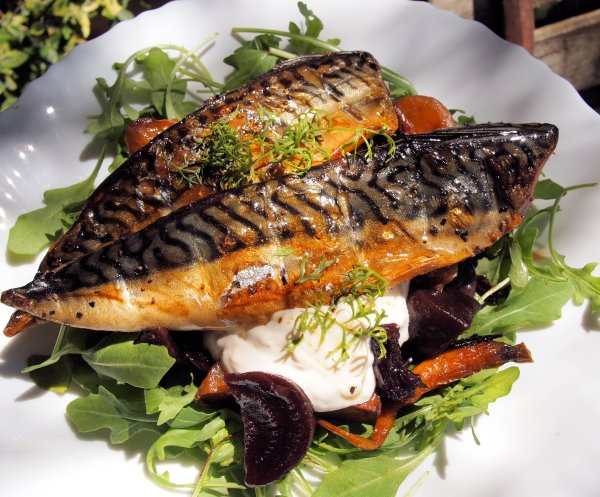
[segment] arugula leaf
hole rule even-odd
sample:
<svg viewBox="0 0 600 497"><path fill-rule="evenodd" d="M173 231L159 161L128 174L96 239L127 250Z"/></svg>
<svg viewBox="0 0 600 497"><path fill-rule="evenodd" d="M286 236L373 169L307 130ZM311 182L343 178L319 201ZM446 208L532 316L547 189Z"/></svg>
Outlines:
<svg viewBox="0 0 600 497"><path fill-rule="evenodd" d="M187 406L180 410L178 414L171 420L168 423L170 427L180 429L190 428L204 423L221 413L221 411L206 407L202 408Z"/></svg>
<svg viewBox="0 0 600 497"><path fill-rule="evenodd" d="M127 407L122 400L118 400L116 396L104 387L100 387L99 393L73 400L67 407L67 414L78 430L83 433L95 431L107 428L110 432L110 442L114 444L122 443L141 431L149 431L158 433L154 418L146 416Z"/></svg>
<svg viewBox="0 0 600 497"><path fill-rule="evenodd" d="M448 109L452 115L454 119L460 126L471 125L477 124L476 119L471 115L467 115L464 110L460 109Z"/></svg>
<svg viewBox="0 0 600 497"><path fill-rule="evenodd" d="M270 55L282 59L288 59L296 56L314 52L339 51L340 39L321 40L319 36L323 28L323 22L302 2L298 2L298 7L304 18L306 29L303 33L301 29L295 22L289 22L288 31L278 30L236 27L232 29L232 34L245 33L253 33L261 35L271 36L271 38L264 38L256 37L252 43L260 39L261 44L256 44L254 49ZM397 98L418 93L411 82L388 68L382 66L381 71L383 79L388 82L392 98ZM240 84L246 81L242 68L243 60L238 61L240 68L232 78ZM284 51L279 48L280 38L288 38L289 44ZM251 66L245 68L245 75L250 74L252 70ZM229 81L227 85L229 89L233 88ZM253 58L257 58L259 54L253 54Z"/></svg>
<svg viewBox="0 0 600 497"><path fill-rule="evenodd" d="M337 497L342 495L346 497L366 497L370 496L387 497L395 497L400 485L406 478L436 447L438 443L432 443L413 457L402 459L397 459L384 455L380 455L354 460L343 461L338 469L324 476L323 480L314 493L312 497Z"/></svg>
<svg viewBox="0 0 600 497"><path fill-rule="evenodd" d="M520 230L515 234L513 235L515 239L521 247L523 261L527 267L528 271L531 275L537 275L552 280L560 281L560 277L556 277L555 270L551 265L545 264L540 264L536 263L535 258L536 243L539 235L539 230L535 227L522 226Z"/></svg>
<svg viewBox="0 0 600 497"><path fill-rule="evenodd" d="M462 428L465 420L481 413L488 414L488 409L489 405L498 399L509 394L515 381L519 378L520 372L518 368L513 366L498 372L494 369L490 370L485 370L463 379L460 384L465 390L453 392L452 402L456 403L461 402L461 406L449 409L446 415L457 427ZM464 401L468 399L468 403Z"/></svg>
<svg viewBox="0 0 600 497"><path fill-rule="evenodd" d="M569 282L573 289L573 300L578 304L583 303L587 298L590 302L590 307L593 312L600 312L600 277L592 274L598 263L589 263L581 268L573 268L566 263L565 256L559 253L554 246L553 235L554 224L560 207L560 199L573 190L595 186L595 184L584 184L567 187L563 187L549 179L545 179L536 186L536 194L542 199L555 201L551 206L538 211L523 224L514 236L522 248L523 262L531 273L551 280ZM543 217L548 217L548 228L547 243L550 257L539 264L535 262L533 253L539 230L531 224Z"/></svg>
<svg viewBox="0 0 600 497"><path fill-rule="evenodd" d="M160 413L157 422L159 426L175 418L185 406L191 403L194 399L197 388L193 382L185 386L176 385L167 389L160 387L153 389L144 391L145 396L146 412L149 414Z"/></svg>
<svg viewBox="0 0 600 497"><path fill-rule="evenodd" d="M589 263L581 268L575 268L568 266L565 262L565 257L555 252L554 256L562 268L562 272L568 281L573 285L574 289L573 299L576 304L581 304L587 299L589 299L590 307L593 312L600 312L600 276L594 276L592 273L599 263Z"/></svg>
<svg viewBox="0 0 600 497"><path fill-rule="evenodd" d="M14 254L32 256L37 254L55 238L65 232L71 226L75 214L79 212L84 201L90 196L94 189L94 184L103 160L103 154L88 178L71 186L49 190L44 193L44 199L45 207L20 215L10 230L8 240L8 250Z"/></svg>
<svg viewBox="0 0 600 497"><path fill-rule="evenodd" d="M168 458L176 457L181 453L182 449L189 449L197 445L201 442L205 442L209 440L226 427L224 419L220 417L214 417L205 423L194 428L182 429L170 429L159 437L153 444L147 454L147 465L152 474L160 479L160 476L157 470L157 463L164 461ZM177 449L172 452L173 448Z"/></svg>
<svg viewBox="0 0 600 497"><path fill-rule="evenodd" d="M568 281L553 281L534 275L520 292L512 291L505 302L495 307L489 307L477 313L470 328L462 336L467 337L475 334L482 335L488 335L500 332L504 333L518 329L534 326L542 326L560 318L562 308L573 294L573 287Z"/></svg>
<svg viewBox="0 0 600 497"><path fill-rule="evenodd" d="M146 81L150 87L150 100L156 113L169 119L181 119L198 107L198 102L184 102L187 86L187 81L176 77L177 62L164 51L158 48L151 48L147 55L141 57L136 60L142 66L144 81L136 86L140 87Z"/></svg>
<svg viewBox="0 0 600 497"><path fill-rule="evenodd" d="M54 349L51 355L41 362L37 363L32 361L30 365L22 370L23 373L28 373L38 369L45 368L56 363L65 356L69 354L81 354L87 348L86 341L86 334L80 330L75 329L68 326L62 325Z"/></svg>
<svg viewBox="0 0 600 497"><path fill-rule="evenodd" d="M524 288L529 282L529 272L526 264L524 260L523 251L519 243L513 238L509 238L508 251L511 264L508 274L512 288L518 291L519 290Z"/></svg>
<svg viewBox="0 0 600 497"><path fill-rule="evenodd" d="M203 99L195 98L186 101L188 94L188 82L198 82L211 94L219 90L223 86L213 80L206 68L194 53L213 39L215 34L204 39L197 48L190 50L173 45L145 48L134 53L122 63L117 63L112 66L117 72L116 80L111 86L102 78L98 78L96 90L101 104L101 113L90 117L93 121L86 127L86 132L96 135L110 147L115 157L109 168L109 172L115 171L127 158L128 154L123 141L123 133L126 126L133 120L145 115L159 116L171 119L181 119L201 105ZM179 53L179 59L170 57L169 52ZM134 106L132 102L144 102L146 106ZM134 77L140 70L145 79Z"/></svg>
<svg viewBox="0 0 600 497"><path fill-rule="evenodd" d="M565 188L550 179L539 180L535 187L534 194L535 199L549 200L555 200L561 198L566 192Z"/></svg>
<svg viewBox="0 0 600 497"><path fill-rule="evenodd" d="M279 47L281 39L270 34L256 36L253 40L245 42L230 55L224 58L224 62L234 68L234 71L227 76L224 90L227 91L238 87L244 83L272 69L279 60L279 58L269 53L269 48Z"/></svg>
<svg viewBox="0 0 600 497"><path fill-rule="evenodd" d="M28 363L29 367L24 369L29 371L31 377L35 384L41 389L50 391L61 394L66 392L71 382L72 372L72 364L66 356L58 358L51 363L43 365L43 371L36 364L45 358L43 356L33 355L28 358Z"/></svg>
<svg viewBox="0 0 600 497"><path fill-rule="evenodd" d="M83 359L101 376L107 376L121 382L141 388L156 388L160 380L174 364L175 360L168 353L167 349L161 346L142 343L134 345L132 336L127 333L113 333L93 348L85 351L82 355Z"/></svg>
<svg viewBox="0 0 600 497"><path fill-rule="evenodd" d="M306 4L302 2L298 2L298 7L301 14L303 15L306 27L304 34L300 27L295 22L290 22L288 28L291 33L297 35L305 34L306 36L318 38L324 27L322 21L315 15L313 11L308 8ZM309 42L291 38L289 43L290 45L290 51L296 54L307 54L311 49L311 45Z"/></svg>

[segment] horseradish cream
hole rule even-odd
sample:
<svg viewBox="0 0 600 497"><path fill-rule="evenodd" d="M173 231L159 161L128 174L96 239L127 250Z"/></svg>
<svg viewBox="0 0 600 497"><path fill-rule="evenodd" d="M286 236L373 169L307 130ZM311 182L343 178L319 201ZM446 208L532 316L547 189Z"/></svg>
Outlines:
<svg viewBox="0 0 600 497"><path fill-rule="evenodd" d="M241 373L260 371L283 376L295 382L305 393L312 403L315 411L324 412L345 408L369 400L375 390L375 378L373 370L374 357L371 351L369 337L361 336L348 347L349 358L339 362L340 353L336 349L343 339L343 329L335 323L322 337L319 331L305 333L299 344L291 351L285 350L296 319L305 309L296 308L276 312L268 323L245 331L217 332L207 332L205 342L215 360L220 360L223 367L228 373ZM385 311L381 324L397 324L400 329L400 344L408 340L408 312L406 304L408 284L394 288L375 301L375 308L378 312ZM356 329L367 324L364 319L348 320L353 316L348 304L340 304L332 314L336 321L345 323Z"/></svg>

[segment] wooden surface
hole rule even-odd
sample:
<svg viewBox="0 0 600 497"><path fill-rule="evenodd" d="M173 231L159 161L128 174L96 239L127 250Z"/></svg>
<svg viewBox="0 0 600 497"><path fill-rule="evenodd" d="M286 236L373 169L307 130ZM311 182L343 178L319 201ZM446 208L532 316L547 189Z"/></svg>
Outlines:
<svg viewBox="0 0 600 497"><path fill-rule="evenodd" d="M429 3L443 9L451 11L455 13L464 18L470 19L474 18L474 0L429 0Z"/></svg>
<svg viewBox="0 0 600 497"><path fill-rule="evenodd" d="M505 21L504 26L504 34L506 39L523 47L531 53L534 53L534 32L535 28L533 4L532 0L504 0L503 5L504 17Z"/></svg>
<svg viewBox="0 0 600 497"><path fill-rule="evenodd" d="M534 55L546 63L558 74L568 79L576 88L580 90L600 85L600 9L599 9L535 29L534 37L535 43Z"/></svg>
<svg viewBox="0 0 600 497"><path fill-rule="evenodd" d="M428 0L434 5L454 12L463 17L477 20L507 39L522 46L548 65L553 71L569 80L576 88L592 99L591 105L600 108L600 0L598 4L598 9L536 28L535 23L534 9L556 3L558 0Z"/></svg>

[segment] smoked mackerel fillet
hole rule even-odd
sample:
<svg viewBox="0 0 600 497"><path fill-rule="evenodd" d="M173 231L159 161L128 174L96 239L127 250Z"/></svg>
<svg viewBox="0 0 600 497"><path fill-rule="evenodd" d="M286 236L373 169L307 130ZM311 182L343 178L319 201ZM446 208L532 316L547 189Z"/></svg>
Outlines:
<svg viewBox="0 0 600 497"><path fill-rule="evenodd" d="M387 144L376 147L372 157L352 156L315 167L302 177L290 175L214 194L179 209L138 232L106 246L56 270L36 277L29 285L2 293L2 302L45 319L92 329L135 331L163 326L172 329L220 328L232 325L264 322L276 310L327 301L327 296L335 292L354 265L367 266L380 274L392 285L475 255L515 228L533 199L533 189L544 164L556 146L559 130L550 124L498 125L463 127L398 138L393 152ZM330 264L314 278L298 278L312 273L327 260Z"/></svg>
<svg viewBox="0 0 600 497"><path fill-rule="evenodd" d="M268 134L278 136L301 115L318 110L326 115L335 131L327 132L320 146L334 155L340 153L342 146L353 140L357 129L377 130L385 128L393 133L397 127L397 117L386 85L381 76L379 66L370 54L363 52L342 52L334 54L303 56L277 65L274 69L237 89L208 100L205 105L159 135L147 145L135 153L97 188L85 205L81 215L66 235L60 238L44 258L40 271L52 270L125 235L138 230L175 209L213 192L205 183L189 186L182 178L176 167L180 166L209 168L210 164L204 165L204 141L211 134L210 125L224 118L245 139L250 140L258 133L264 133L260 113L268 113L277 119L277 123L270 126ZM208 170L203 175L211 180Z"/></svg>
<svg viewBox="0 0 600 497"><path fill-rule="evenodd" d="M162 133L135 153L99 186L85 204L81 214L70 229L50 249L40 265L39 274L53 270L122 237L138 231L157 219L214 191L210 186L210 180L218 180L218 171L211 177L210 164L204 164L205 143L214 123L224 118L240 135L241 139L250 141L259 133L274 137L281 136L287 127L304 115L319 111L331 130L324 133L319 146L331 158L339 157L344 146L356 139L357 130L384 130L392 134L398 126L396 113L377 61L367 52L339 52L302 56L276 65L274 69L234 90L210 99L200 108ZM6 326L5 334L11 336L39 322L39 318L17 311ZM190 186L182 178L177 169L184 164L188 167L200 167L208 181ZM262 117L266 113L275 119L265 132ZM314 158L316 164L326 158L317 151ZM266 180L271 174L265 170L258 177Z"/></svg>

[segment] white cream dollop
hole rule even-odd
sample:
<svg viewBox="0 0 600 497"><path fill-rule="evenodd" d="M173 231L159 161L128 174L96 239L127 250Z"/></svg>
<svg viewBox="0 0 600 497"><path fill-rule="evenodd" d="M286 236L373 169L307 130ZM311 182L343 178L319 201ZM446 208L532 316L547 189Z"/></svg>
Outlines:
<svg viewBox="0 0 600 497"><path fill-rule="evenodd" d="M312 403L316 412L326 412L345 408L369 400L374 392L376 383L373 368L374 357L371 351L369 337L361 336L348 348L349 358L339 362L339 353L332 353L341 343L343 332L341 327L334 324L322 337L320 332L307 332L294 351L287 351L286 347L296 319L304 311L301 307L275 312L268 323L245 331L211 332L206 334L205 343L215 360L219 360L228 373L241 373L260 371L283 376L295 382L305 393ZM400 329L400 344L408 340L408 312L406 304L408 284L397 286L375 301L375 310L386 313L380 324L397 324ZM338 322L346 322L352 315L348 304L340 304L332 314ZM364 320L355 319L352 323L356 328L364 324Z"/></svg>

